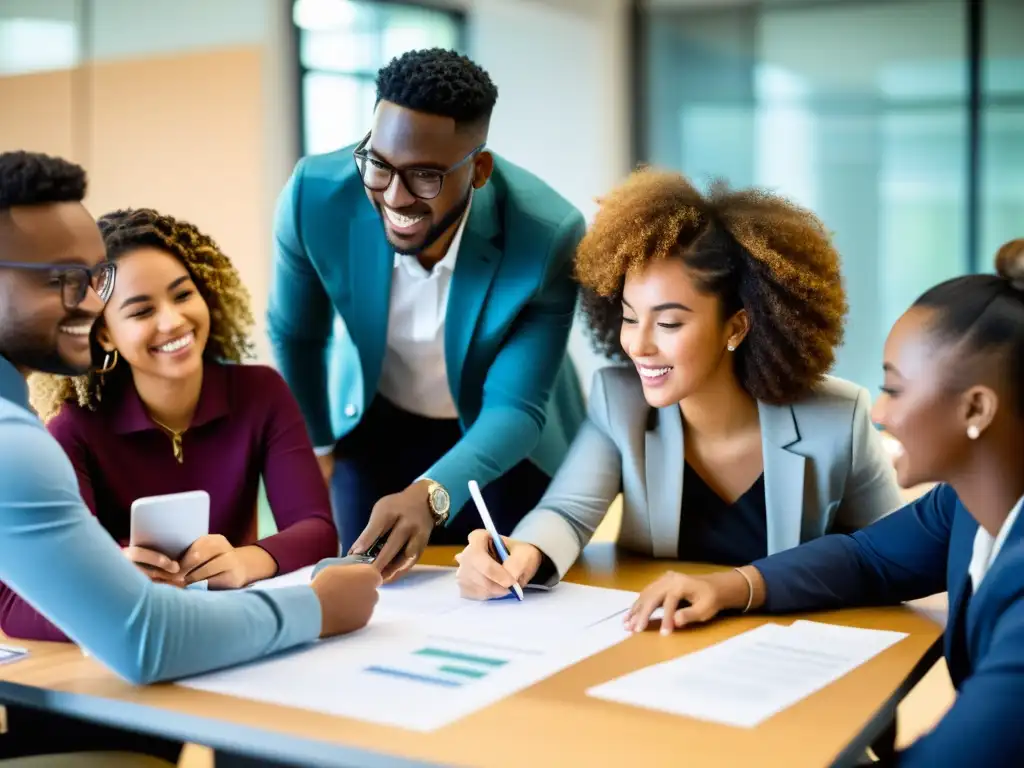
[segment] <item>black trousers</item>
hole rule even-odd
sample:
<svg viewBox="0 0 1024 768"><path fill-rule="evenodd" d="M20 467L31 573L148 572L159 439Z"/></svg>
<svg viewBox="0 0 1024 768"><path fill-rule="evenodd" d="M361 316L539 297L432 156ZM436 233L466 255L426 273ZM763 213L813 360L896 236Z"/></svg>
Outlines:
<svg viewBox="0 0 1024 768"><path fill-rule="evenodd" d="M47 754L60 754L72 752L122 751L146 754L177 764L183 746L181 742L106 726L22 706L7 706L7 732L0 736L0 759Z"/></svg>
<svg viewBox="0 0 1024 768"><path fill-rule="evenodd" d="M378 394L357 427L340 441L335 451L336 460L332 484L332 502L343 553L348 551L367 524L373 506L381 497L401 491L428 470L433 463L450 450L462 436L457 420L430 419L404 411ZM481 489L490 513L500 533L507 536L519 521L536 506L550 482L550 477L525 459L504 475ZM445 527L434 530L429 543L436 545L464 545L470 531L483 526L474 504L470 502Z"/></svg>

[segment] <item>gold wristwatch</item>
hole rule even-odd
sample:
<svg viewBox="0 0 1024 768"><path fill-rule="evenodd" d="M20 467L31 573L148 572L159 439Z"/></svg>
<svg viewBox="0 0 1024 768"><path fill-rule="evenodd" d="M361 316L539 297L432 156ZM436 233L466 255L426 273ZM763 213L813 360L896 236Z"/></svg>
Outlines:
<svg viewBox="0 0 1024 768"><path fill-rule="evenodd" d="M434 518L434 525L437 527L444 525L448 519L450 508L450 495L444 486L428 478L423 478L427 480L428 504L431 513Z"/></svg>

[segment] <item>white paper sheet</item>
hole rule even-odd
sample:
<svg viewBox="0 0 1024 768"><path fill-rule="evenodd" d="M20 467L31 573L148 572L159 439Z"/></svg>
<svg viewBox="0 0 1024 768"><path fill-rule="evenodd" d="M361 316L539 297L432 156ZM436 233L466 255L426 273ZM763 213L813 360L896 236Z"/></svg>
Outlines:
<svg viewBox="0 0 1024 768"><path fill-rule="evenodd" d="M543 651L551 650L565 643L574 643L580 633L623 613L636 600L636 593L604 589L569 583L561 583L549 592L526 592L524 600L520 602L513 596L484 602L463 600L459 608L444 616L444 620L438 623L432 631L484 641L498 637L519 647ZM623 633L621 619L614 622Z"/></svg>
<svg viewBox="0 0 1024 768"><path fill-rule="evenodd" d="M309 566L293 572L253 583L247 588L252 589L270 589L288 587L303 584L309 584L315 566Z"/></svg>
<svg viewBox="0 0 1024 768"><path fill-rule="evenodd" d="M3 644L0 647L0 665L5 664L13 663L25 658L29 655L29 651L25 648Z"/></svg>
<svg viewBox="0 0 1024 768"><path fill-rule="evenodd" d="M603 699L740 727L753 727L839 678L905 637L906 633L861 629L801 620L790 625L766 624L710 647L667 662L642 669L588 690L588 694Z"/></svg>
<svg viewBox="0 0 1024 768"><path fill-rule="evenodd" d="M550 591L527 591L525 600L470 601L459 597L454 568L417 567L403 579L380 589L380 600L369 625L357 633L320 642L274 658L182 681L187 687L423 731L434 730L505 697L629 637L620 616L636 600L636 593L563 583ZM259 583L254 588L270 589L308 582L311 569Z"/></svg>

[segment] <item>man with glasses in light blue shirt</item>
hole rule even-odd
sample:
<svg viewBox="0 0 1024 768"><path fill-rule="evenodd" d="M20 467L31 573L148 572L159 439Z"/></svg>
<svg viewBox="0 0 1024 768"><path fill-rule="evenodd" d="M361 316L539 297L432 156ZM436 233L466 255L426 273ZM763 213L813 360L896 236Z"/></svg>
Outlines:
<svg viewBox="0 0 1024 768"><path fill-rule="evenodd" d="M83 205L87 180L81 167L56 158L24 152L0 153L0 578L84 648L126 680L140 684L186 676L248 661L322 637L348 632L366 625L375 604L380 575L370 566L347 566L324 569L310 586L222 593L189 591L154 583L126 558L80 498L75 471L60 447L30 409L25 376L32 371L74 375L88 370L92 362L91 331L116 281L114 264L108 262L96 223ZM90 725L83 745L60 728L34 747L19 748L22 755L40 745L50 750L111 748L96 735L104 730ZM0 747L0 757L17 753L19 716L30 717L16 708Z"/></svg>

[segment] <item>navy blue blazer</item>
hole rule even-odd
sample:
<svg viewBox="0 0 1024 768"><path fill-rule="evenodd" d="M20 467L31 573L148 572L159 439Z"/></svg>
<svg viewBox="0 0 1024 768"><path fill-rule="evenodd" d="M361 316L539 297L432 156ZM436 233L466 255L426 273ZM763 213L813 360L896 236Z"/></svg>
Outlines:
<svg viewBox="0 0 1024 768"><path fill-rule="evenodd" d="M894 604L948 590L950 610L945 636L945 654L952 681L958 693L957 701L936 727L899 755L898 765L925 768L941 765L1019 766L1024 752L1024 517L1018 518L976 594L972 596L968 571L978 526L949 486L942 485L910 504L852 535L829 535L753 563L767 582L767 600L763 610L776 613L853 606Z"/></svg>

